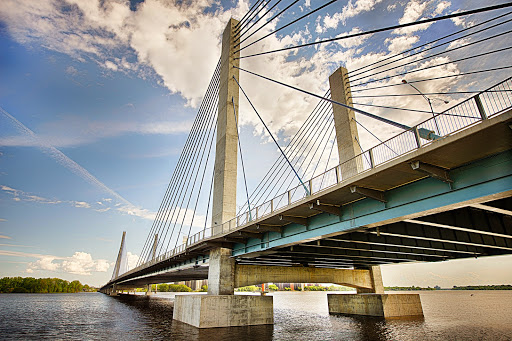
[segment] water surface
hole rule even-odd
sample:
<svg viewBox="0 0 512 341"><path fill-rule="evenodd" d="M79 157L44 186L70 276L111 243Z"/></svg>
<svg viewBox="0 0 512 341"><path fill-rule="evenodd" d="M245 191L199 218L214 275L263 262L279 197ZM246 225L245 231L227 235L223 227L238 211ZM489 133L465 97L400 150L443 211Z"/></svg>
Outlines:
<svg viewBox="0 0 512 341"><path fill-rule="evenodd" d="M0 340L22 339L113 340L240 340L431 340L512 340L512 291L434 291L420 293L425 317L420 319L390 320L369 317L333 316L328 314L326 292L280 292L274 294L274 325L207 329L200 330L179 322L172 321L172 309L174 294L164 293L149 297L142 296L113 298L99 293L69 294L0 294Z"/></svg>

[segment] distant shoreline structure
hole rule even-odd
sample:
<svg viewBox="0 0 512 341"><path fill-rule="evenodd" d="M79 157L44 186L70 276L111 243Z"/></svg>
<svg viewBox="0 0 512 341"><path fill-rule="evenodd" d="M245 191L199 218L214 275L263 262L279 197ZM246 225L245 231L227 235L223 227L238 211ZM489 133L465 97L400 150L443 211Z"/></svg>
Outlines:
<svg viewBox="0 0 512 341"><path fill-rule="evenodd" d="M508 284L503 284L499 285L480 285L458 286L454 286L451 288L442 288L438 286L432 287L426 287L428 288L414 286L406 287L401 287L397 286L387 287L383 288L387 291L421 291L444 290L512 290L512 285Z"/></svg>

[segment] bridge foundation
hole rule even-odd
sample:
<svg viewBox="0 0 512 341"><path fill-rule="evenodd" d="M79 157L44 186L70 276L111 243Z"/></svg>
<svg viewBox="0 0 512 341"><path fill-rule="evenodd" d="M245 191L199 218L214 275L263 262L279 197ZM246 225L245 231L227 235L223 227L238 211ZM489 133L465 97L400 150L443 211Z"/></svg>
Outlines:
<svg viewBox="0 0 512 341"><path fill-rule="evenodd" d="M374 316L388 318L411 317L419 317L423 316L422 307L419 294L385 294L381 274L380 266L372 266L367 269L370 285L369 287L356 287L357 294L327 294L329 313L334 314L344 314L353 315ZM349 271L359 271L357 270L346 270Z"/></svg>
<svg viewBox="0 0 512 341"><path fill-rule="evenodd" d="M189 324L198 328L207 328L273 324L273 298L269 296L237 295L176 295L173 313L173 319Z"/></svg>
<svg viewBox="0 0 512 341"><path fill-rule="evenodd" d="M418 294L328 294L328 301L329 313L334 314L344 314L355 315L374 316L387 318L408 317L422 317L423 314L421 302Z"/></svg>

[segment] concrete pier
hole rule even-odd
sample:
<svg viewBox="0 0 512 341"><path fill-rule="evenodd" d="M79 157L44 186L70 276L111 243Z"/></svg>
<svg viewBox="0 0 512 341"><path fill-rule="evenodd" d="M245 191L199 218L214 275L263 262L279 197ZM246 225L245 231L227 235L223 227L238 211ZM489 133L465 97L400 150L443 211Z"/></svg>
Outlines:
<svg viewBox="0 0 512 341"><path fill-rule="evenodd" d="M387 318L410 317L419 317L423 316L422 307L419 294L328 294L328 301L329 313L347 314L354 315L374 316Z"/></svg>
<svg viewBox="0 0 512 341"><path fill-rule="evenodd" d="M173 319L189 324L198 328L207 328L273 324L273 298L270 296L234 295L176 295L173 313Z"/></svg>

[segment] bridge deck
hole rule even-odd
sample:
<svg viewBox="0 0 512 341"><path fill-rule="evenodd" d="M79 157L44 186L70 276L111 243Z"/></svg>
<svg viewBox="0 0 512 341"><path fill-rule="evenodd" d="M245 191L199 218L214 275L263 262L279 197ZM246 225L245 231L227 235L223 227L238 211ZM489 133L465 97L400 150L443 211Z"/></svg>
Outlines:
<svg viewBox="0 0 512 341"><path fill-rule="evenodd" d="M361 267L371 265L417 261L437 261L449 259L512 253L512 152L512 109L504 113L433 142L288 205L223 233L202 240L187 246L170 256L164 255L149 263L121 275L116 282L131 285L207 278L207 255L210 248L221 246L233 248L239 264L304 265L322 267ZM314 222L321 219L334 226L338 223L354 221L358 214L353 211L358 204L379 205L378 210L383 211L392 207L391 202L384 203L368 198L376 193L365 193L365 189L376 190L377 199L385 199L398 189L403 188L404 200L420 199L422 194L413 189L424 183L428 187L443 186L447 192L454 190L457 184L445 184L411 167L411 162L416 161L441 168L455 174L459 168L471 168L473 163L490 158L497 155L502 155L500 159L505 171L505 184L492 195L448 205L441 204L435 208L420 210L407 216L393 217L349 228L343 227L331 228L328 233L321 229L314 231ZM299 231L297 239L289 237L291 231ZM353 191L352 186L357 186L360 190Z"/></svg>

